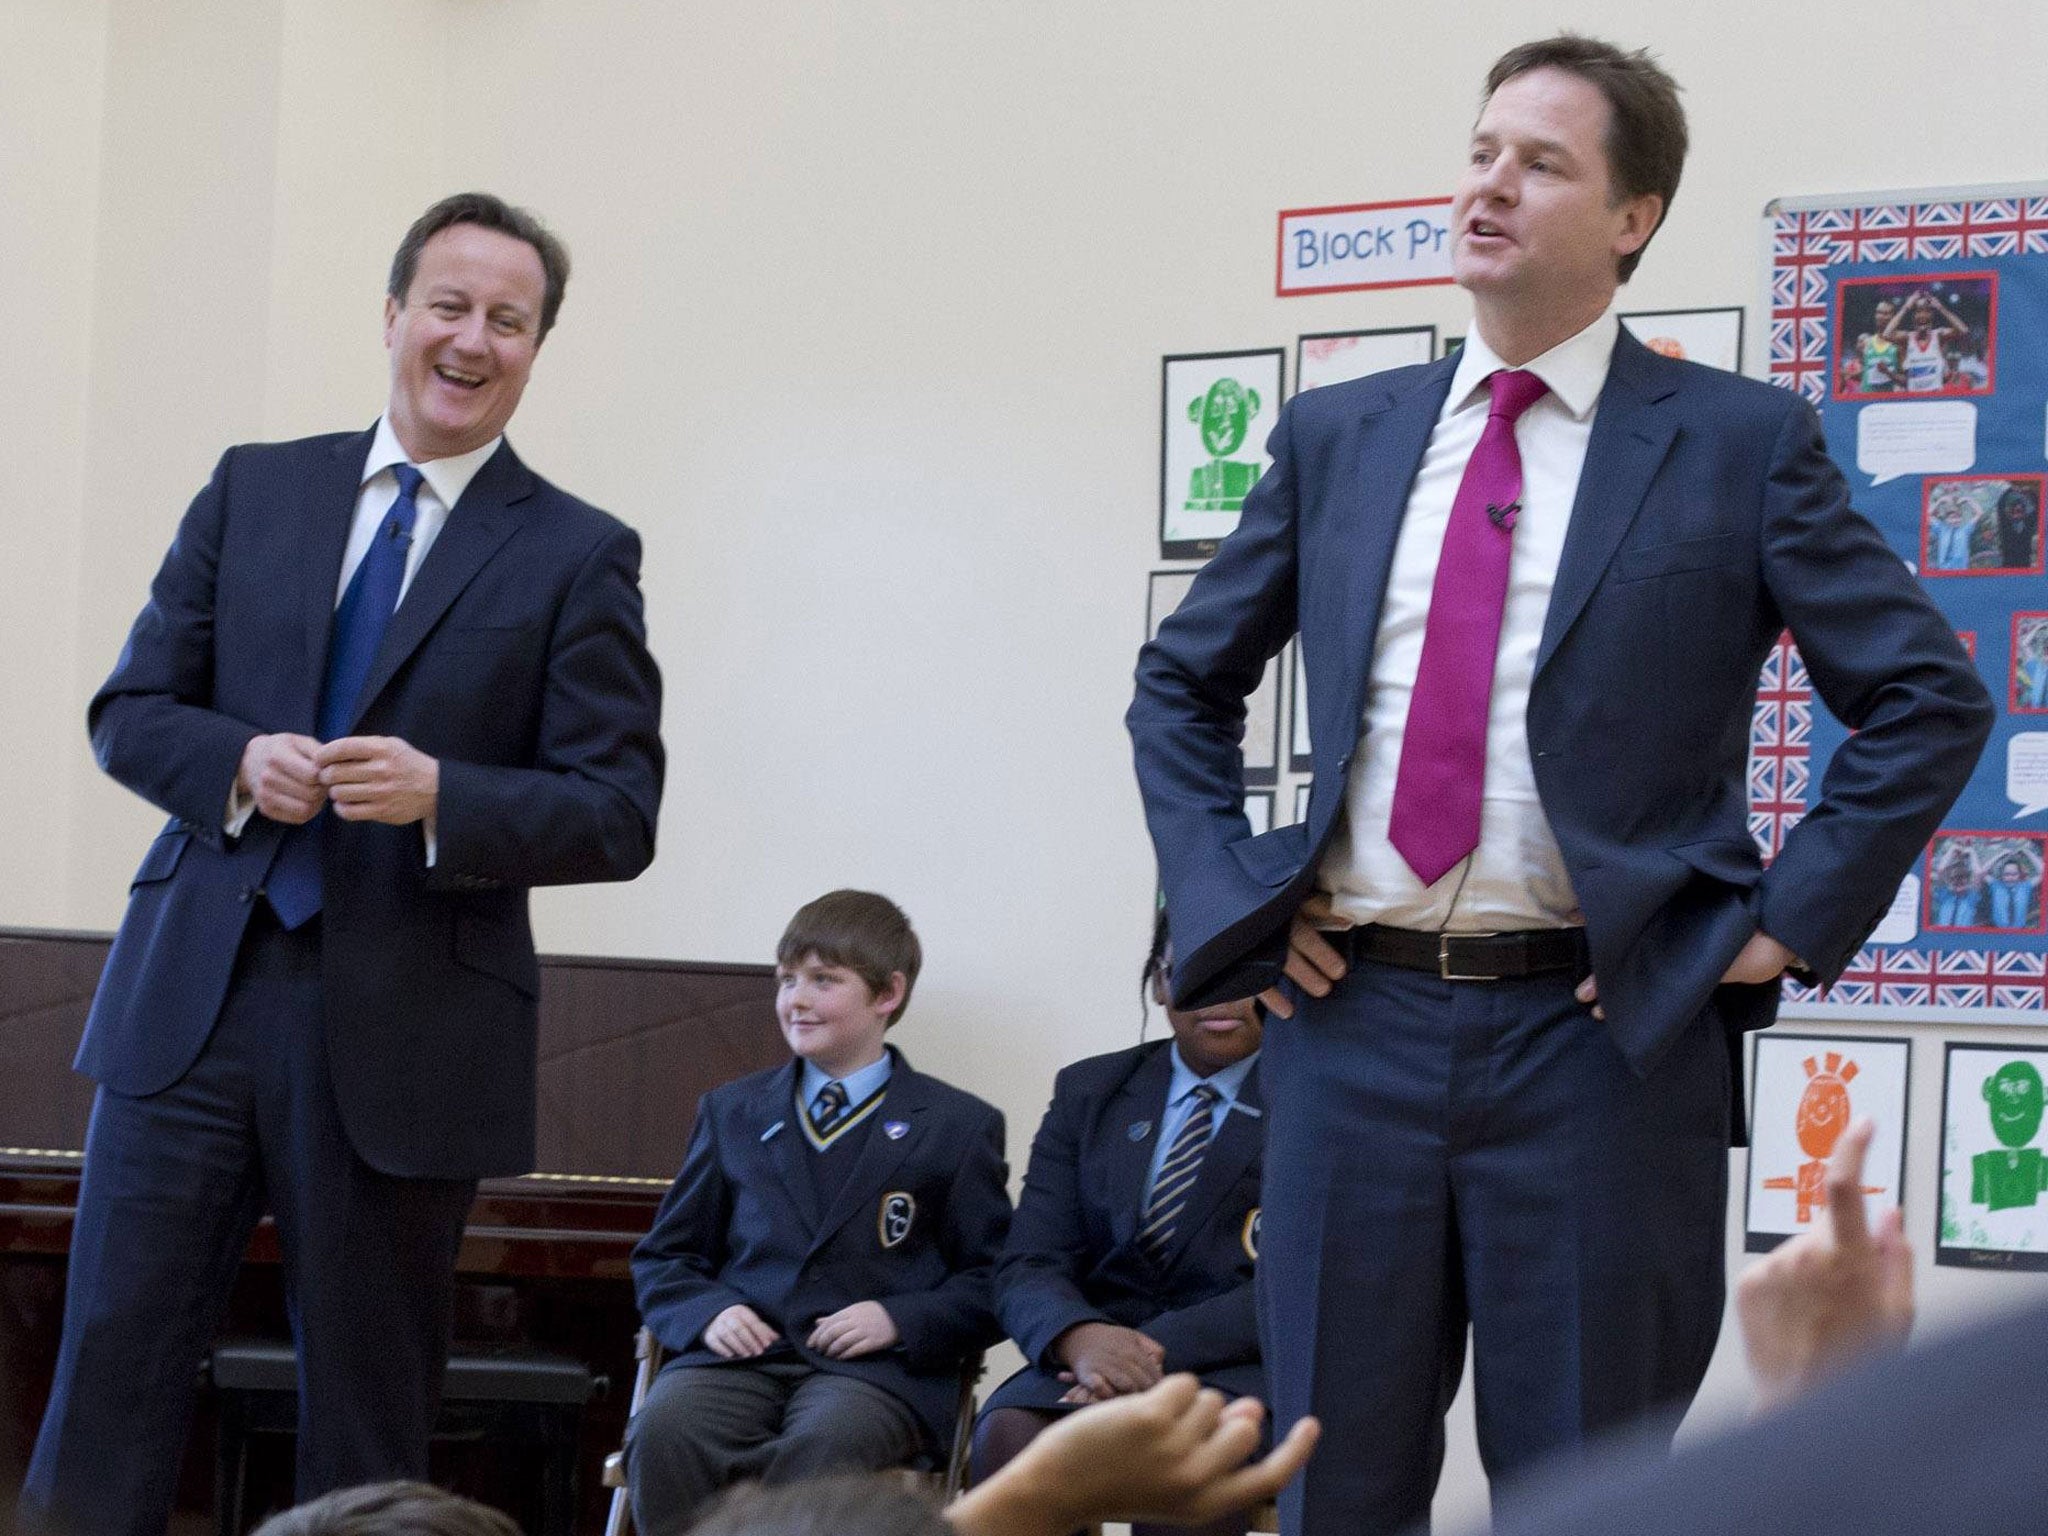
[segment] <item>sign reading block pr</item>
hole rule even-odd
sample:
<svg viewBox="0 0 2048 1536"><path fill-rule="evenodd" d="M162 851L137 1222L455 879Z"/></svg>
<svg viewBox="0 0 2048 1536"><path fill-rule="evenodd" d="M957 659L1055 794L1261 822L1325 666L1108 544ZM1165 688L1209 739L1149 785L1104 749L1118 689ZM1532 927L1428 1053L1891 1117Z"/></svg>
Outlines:
<svg viewBox="0 0 2048 1536"><path fill-rule="evenodd" d="M1377 288L1452 283L1450 197L1283 211L1279 214L1276 294L1282 297Z"/></svg>

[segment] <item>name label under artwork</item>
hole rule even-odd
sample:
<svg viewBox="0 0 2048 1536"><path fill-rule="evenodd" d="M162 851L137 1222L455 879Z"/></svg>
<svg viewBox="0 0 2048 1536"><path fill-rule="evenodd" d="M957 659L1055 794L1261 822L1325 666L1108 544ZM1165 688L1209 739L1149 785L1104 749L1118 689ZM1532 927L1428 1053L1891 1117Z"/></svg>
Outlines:
<svg viewBox="0 0 2048 1536"><path fill-rule="evenodd" d="M1276 294L1282 297L1392 287L1452 283L1450 197L1281 211L1278 217Z"/></svg>

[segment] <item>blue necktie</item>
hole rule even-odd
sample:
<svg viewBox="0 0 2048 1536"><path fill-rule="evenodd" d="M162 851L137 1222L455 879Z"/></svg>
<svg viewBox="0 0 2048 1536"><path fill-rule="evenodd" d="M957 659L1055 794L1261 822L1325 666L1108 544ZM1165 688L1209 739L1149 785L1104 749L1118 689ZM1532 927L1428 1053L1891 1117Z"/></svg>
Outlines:
<svg viewBox="0 0 2048 1536"><path fill-rule="evenodd" d="M317 717L316 734L323 743L341 737L349 728L402 587L417 513L416 494L424 478L416 467L402 463L392 467L400 491L358 565L336 609L332 626L327 667ZM322 908L320 819L328 814L326 807L311 822L288 829L265 883L266 896L285 929L298 929Z"/></svg>
<svg viewBox="0 0 2048 1536"><path fill-rule="evenodd" d="M1165 1155L1142 1214L1137 1243L1154 1263L1162 1265L1172 1250L1177 1224L1192 1190L1213 1133L1213 1107L1221 1094L1206 1082L1192 1089L1193 1108Z"/></svg>
<svg viewBox="0 0 2048 1536"><path fill-rule="evenodd" d="M812 1128L815 1134L821 1138L829 1134L842 1120L849 1107L849 1095L843 1083L834 1079L824 1085L813 1100L809 1112Z"/></svg>

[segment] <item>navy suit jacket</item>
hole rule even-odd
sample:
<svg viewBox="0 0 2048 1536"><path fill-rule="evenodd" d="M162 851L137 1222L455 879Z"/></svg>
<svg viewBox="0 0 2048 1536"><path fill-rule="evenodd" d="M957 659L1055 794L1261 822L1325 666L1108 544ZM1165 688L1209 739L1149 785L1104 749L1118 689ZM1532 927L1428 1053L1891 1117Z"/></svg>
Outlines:
<svg viewBox="0 0 2048 1536"><path fill-rule="evenodd" d="M1010 1218L1002 1116L991 1105L911 1068L898 1053L883 1103L865 1125L863 1143L836 1196L821 1210L796 1104L801 1067L795 1062L722 1085L704 1096L682 1169L631 1261L642 1318L677 1366L720 1364L701 1339L705 1327L728 1306L746 1303L786 1341L796 1358L822 1371L860 1378L899 1397L918 1415L933 1451L951 1441L962 1365L1001 1337L990 1303L990 1279ZM880 1301L900 1333L898 1344L876 1354L839 1361L809 1349L804 1342L817 1319L860 1301Z"/></svg>
<svg viewBox="0 0 2048 1536"><path fill-rule="evenodd" d="M1135 1243L1140 1211L1171 1076L1171 1041L1163 1040L1083 1060L1062 1070L1032 1148L1024 1188L996 1276L997 1317L1032 1363L1001 1385L987 1406L1052 1407L1067 1389L1050 1348L1061 1332L1091 1320L1137 1328L1164 1346L1167 1372L1192 1371L1231 1395L1265 1396L1252 1291L1265 1131L1256 1065L1245 1078L1237 1106L1217 1127L1176 1232L1176 1245L1162 1270Z"/></svg>
<svg viewBox="0 0 2048 1536"><path fill-rule="evenodd" d="M526 906L531 885L631 878L651 860L662 775L658 672L645 647L636 535L626 525L547 484L502 444L464 491L396 609L358 705L353 734L397 735L440 761L436 863L427 866L422 828L321 819L323 1004L330 1072L343 1123L360 1156L398 1176L457 1178L523 1173L533 1166L538 973ZM340 572L371 433L231 448L187 513L116 667L89 707L90 732L101 766L172 817L143 858L80 1045L76 1067L121 1094L148 1095L173 1084L195 1061L215 1022L256 895L285 828L257 814L234 839L222 827L244 744L260 732L313 732Z"/></svg>
<svg viewBox="0 0 2048 1536"><path fill-rule="evenodd" d="M1731 1032L1773 1020L1779 987L1717 987L1719 976L1757 926L1793 950L1822 982L1832 982L1873 928L1975 764L1994 718L1990 700L1954 633L1880 535L1853 510L1810 407L1792 392L1651 353L1623 331L1598 407L1533 672L1526 724L1538 793L1579 899L1608 1026L1628 1059L1642 1071L1711 1004ZM1252 994L1280 980L1290 923L1336 830L1359 737L1380 611L1405 500L1456 369L1449 358L1299 394L1284 408L1268 445L1274 462L1247 500L1242 519L1140 658L1128 723L1173 931L1175 997L1184 1006ZM1856 733L1835 753L1814 804L1765 871L1746 823L1746 772L1751 714L1761 661L1788 627L1821 699ZM1306 821L1252 837L1242 811L1242 705L1271 657L1298 631L1307 678L1314 778Z"/></svg>

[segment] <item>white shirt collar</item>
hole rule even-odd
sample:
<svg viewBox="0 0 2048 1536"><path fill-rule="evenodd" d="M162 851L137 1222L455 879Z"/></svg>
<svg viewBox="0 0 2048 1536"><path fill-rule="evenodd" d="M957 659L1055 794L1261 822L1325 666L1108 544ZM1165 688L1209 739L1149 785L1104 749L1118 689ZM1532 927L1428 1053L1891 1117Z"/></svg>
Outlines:
<svg viewBox="0 0 2048 1536"><path fill-rule="evenodd" d="M460 455L427 461L416 466L444 508L452 510L476 474L505 440L501 433L481 447ZM411 462L385 415L379 418L359 484L366 484L378 474L396 465Z"/></svg>
<svg viewBox="0 0 2048 1536"><path fill-rule="evenodd" d="M1596 404L1606 381L1620 324L1610 309L1585 328L1523 366L1541 378L1562 406L1576 419L1583 422ZM1507 366L1484 340L1475 323L1463 343L1447 402L1447 413L1464 408L1492 373Z"/></svg>

